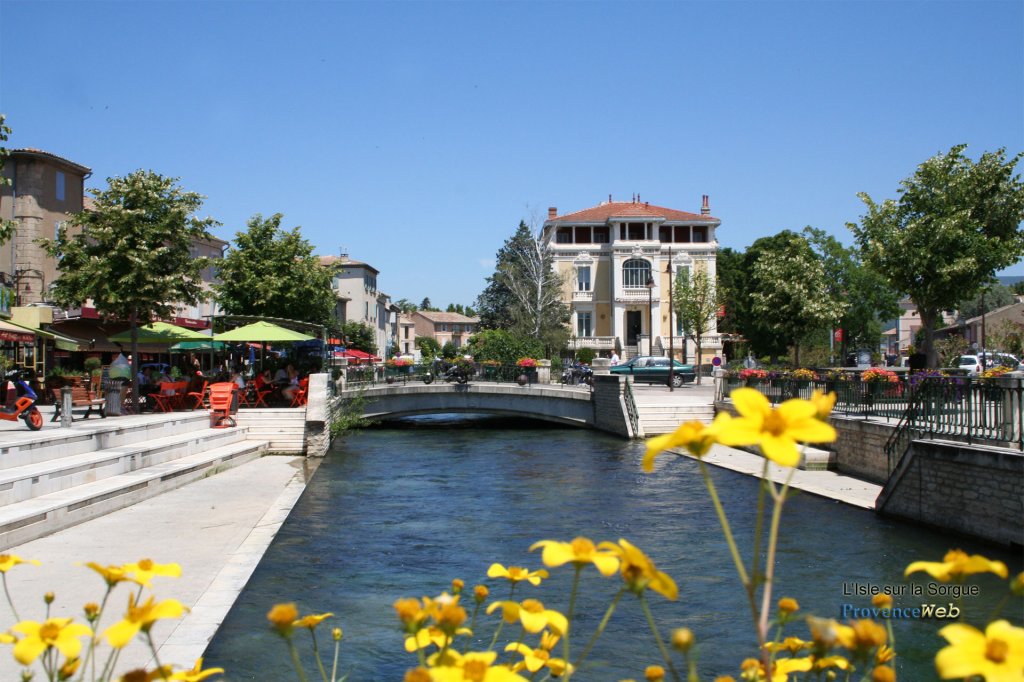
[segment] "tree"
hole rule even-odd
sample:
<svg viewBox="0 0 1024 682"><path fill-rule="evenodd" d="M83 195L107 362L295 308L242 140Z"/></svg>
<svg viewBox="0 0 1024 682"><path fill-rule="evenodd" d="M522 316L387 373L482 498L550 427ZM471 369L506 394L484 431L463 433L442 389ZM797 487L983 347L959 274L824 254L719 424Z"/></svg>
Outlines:
<svg viewBox="0 0 1024 682"><path fill-rule="evenodd" d="M1024 354L1024 325L1010 320L1004 320L987 333L987 344L991 347L1016 355L1020 360Z"/></svg>
<svg viewBox="0 0 1024 682"><path fill-rule="evenodd" d="M999 284L995 284L986 287L974 297L964 299L955 307L962 319L970 319L1004 306L1010 305L1016 301L1014 293L1010 288Z"/></svg>
<svg viewBox="0 0 1024 682"><path fill-rule="evenodd" d="M194 305L206 297L200 271L210 263L207 258L193 258L189 251L194 240L212 238L208 230L217 224L213 219L193 217L202 205L202 195L180 189L177 178L167 178L151 171L138 170L124 177L109 178L107 190L90 190L95 199L92 209L71 215L67 224L82 228L72 237L66 227L60 227L56 240L41 240L49 255L60 261L60 274L53 284L53 299L64 306L80 306L90 299L98 312L105 317L129 321L131 325L132 384L134 396L138 397L138 325L173 316L178 305Z"/></svg>
<svg viewBox="0 0 1024 682"><path fill-rule="evenodd" d="M281 229L282 214L277 213L266 220L258 213L248 220L246 231L236 233L235 244L220 262L220 283L214 286L220 307L229 314L287 318L324 325L331 325L336 302L331 286L330 273L313 254L313 246L301 236L301 228Z"/></svg>
<svg viewBox="0 0 1024 682"><path fill-rule="evenodd" d="M448 341L442 346L441 351L441 356L445 359L450 360L455 358L458 354L458 348L452 341Z"/></svg>
<svg viewBox="0 0 1024 682"><path fill-rule="evenodd" d="M688 277L681 275L675 279L673 297L675 311L686 334L696 338L697 368L701 366L702 354L700 339L710 330L721 303L715 283L709 275L705 266L700 263ZM697 376L697 383L702 382L699 370Z"/></svg>
<svg viewBox="0 0 1024 682"><path fill-rule="evenodd" d="M419 307L420 311L433 311L436 309L432 307L429 297L424 297Z"/></svg>
<svg viewBox="0 0 1024 682"><path fill-rule="evenodd" d="M482 327L510 329L542 341L548 354L563 347L570 336L567 324L570 315L568 307L562 300L563 281L555 269L552 254L539 235L535 236L525 222L521 221L515 234L503 244L496 257L496 271L488 280L488 286L477 301Z"/></svg>
<svg viewBox="0 0 1024 682"><path fill-rule="evenodd" d="M419 349L424 360L430 360L437 356L441 351L441 347L438 341L432 337L418 336L414 340L415 346Z"/></svg>
<svg viewBox="0 0 1024 682"><path fill-rule="evenodd" d="M514 333L507 330L482 330L471 337L467 346L468 351L477 362L487 360L496 361L505 366L513 366L520 358L529 357L538 358L544 351L544 346L539 340Z"/></svg>
<svg viewBox="0 0 1024 682"><path fill-rule="evenodd" d="M839 358L845 358L845 349L849 343L855 348L865 347L876 348L881 338L882 328L881 320L890 320L900 315L898 295L879 274L864 265L856 248L845 247L834 237L821 230L809 226L804 228L803 234L820 259L825 273L824 282L832 298L843 303L843 312L837 324L844 332Z"/></svg>
<svg viewBox="0 0 1024 682"><path fill-rule="evenodd" d="M858 224L848 223L866 263L889 282L893 288L908 295L917 307L924 334L923 350L931 368L937 365L933 333L942 311L954 308L959 301L976 293L997 271L1014 263L1024 254L1024 234L1020 227L1024 214L1024 187L1013 171L1022 154L1007 160L1004 149L984 153L976 164L963 154L967 145L958 145L927 160L919 166L912 177L902 181L898 199L877 204L865 193L858 194L868 209Z"/></svg>
<svg viewBox="0 0 1024 682"><path fill-rule="evenodd" d="M0 246L8 241L13 234L16 223L13 221L0 218ZM6 116L0 113L0 142L5 142L8 138L11 130L5 123ZM9 150L0 144L0 171L2 171L7 158L10 154ZM0 187L11 185L11 180L0 174Z"/></svg>
<svg viewBox="0 0 1024 682"><path fill-rule="evenodd" d="M410 314L419 310L415 303L412 302L405 298L402 298L396 301L395 300L395 305L400 309L403 314Z"/></svg>
<svg viewBox="0 0 1024 682"><path fill-rule="evenodd" d="M376 333L373 327L362 322L354 321L347 321L340 324L340 331L347 348L353 348L373 355L377 354L378 349L375 341L376 337Z"/></svg>
<svg viewBox="0 0 1024 682"><path fill-rule="evenodd" d="M790 231L784 231L776 236L776 248L771 252L762 252L753 264L751 272L751 313L758 318L763 328L777 339L794 348L794 365L800 365L799 344L814 332L835 324L845 311L845 306L831 294L825 281L824 267L805 238Z"/></svg>

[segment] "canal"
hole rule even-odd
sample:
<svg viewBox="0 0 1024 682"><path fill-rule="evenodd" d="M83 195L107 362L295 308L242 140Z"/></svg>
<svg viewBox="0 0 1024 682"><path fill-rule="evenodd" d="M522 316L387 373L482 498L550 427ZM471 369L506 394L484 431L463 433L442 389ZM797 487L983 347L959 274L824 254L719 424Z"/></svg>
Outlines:
<svg viewBox="0 0 1024 682"><path fill-rule="evenodd" d="M639 468L644 446L594 432L471 415L416 418L354 433L336 441L209 647L206 664L226 667L229 680L294 680L284 644L268 629L265 615L274 602L296 601L302 614L332 611L336 616L320 626L320 646L330 649L330 626L345 629L340 668L351 682L400 680L416 658L406 652L392 603L400 597L436 596L449 587L452 578L490 585L492 598L506 598L507 585L484 576L491 562L541 568L539 553L526 552L533 541L588 536L596 541L626 538L644 551L679 584L679 601L670 602L652 592L651 603L662 629L689 626L697 636L702 680L739 672L739 662L757 654L749 612L695 461L660 457L655 474L645 475ZM851 585L906 585L902 570L915 559L938 561L952 545L1007 561L1012 573L1022 570L1020 555L878 517L870 512L800 493L787 503L777 568L779 596L797 596L803 611L838 618L843 604L870 606L870 598L843 595ZM635 598L623 600L579 680L643 679L644 666L661 662ZM900 679L933 679L933 655L942 644L936 621L902 621L895 623ZM757 480L713 467L714 479L742 548L751 547ZM620 584L619 577L604 579L591 569L585 572L577 612L582 615L572 647L579 653ZM572 571L563 567L539 588L519 588L517 598L540 598L550 608L566 610ZM982 622L1005 593L1006 583L991 576L980 576L981 595L962 601L969 622ZM948 602L941 598L896 597L896 607ZM806 628L798 622L787 633L807 638ZM491 620L476 630L490 642ZM1008 614L1019 626L1019 599ZM306 671L319 680L311 664Z"/></svg>

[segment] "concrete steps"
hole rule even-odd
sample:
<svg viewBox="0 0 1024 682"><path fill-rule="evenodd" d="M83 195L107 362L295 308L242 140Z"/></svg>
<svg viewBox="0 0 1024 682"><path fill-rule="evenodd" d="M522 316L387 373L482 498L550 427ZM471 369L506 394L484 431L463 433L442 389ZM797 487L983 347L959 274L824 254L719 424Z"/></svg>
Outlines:
<svg viewBox="0 0 1024 682"><path fill-rule="evenodd" d="M208 412L200 411L105 420L69 429L53 429L6 438L0 448L0 551L15 546L130 505L261 456L268 451L268 442L254 437L244 428L211 429Z"/></svg>
<svg viewBox="0 0 1024 682"><path fill-rule="evenodd" d="M706 424L710 424L715 414L713 405L696 403L692 404L646 404L638 401L637 407L641 425L646 437L673 432L682 423L688 421L698 421Z"/></svg>
<svg viewBox="0 0 1024 682"><path fill-rule="evenodd" d="M302 454L305 450L305 422L306 412L305 408L294 408L246 409L242 408L235 417L238 426L247 430L249 438L268 442L268 451L273 452Z"/></svg>

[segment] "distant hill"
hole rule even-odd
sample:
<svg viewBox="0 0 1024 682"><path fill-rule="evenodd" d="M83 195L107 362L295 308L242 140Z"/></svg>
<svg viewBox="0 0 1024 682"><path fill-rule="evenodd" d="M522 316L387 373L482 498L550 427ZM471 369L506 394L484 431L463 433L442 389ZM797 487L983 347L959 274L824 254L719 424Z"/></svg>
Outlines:
<svg viewBox="0 0 1024 682"><path fill-rule="evenodd" d="M1000 284L1009 287L1016 283L1024 280L1024 275L1012 276L997 276L997 279Z"/></svg>

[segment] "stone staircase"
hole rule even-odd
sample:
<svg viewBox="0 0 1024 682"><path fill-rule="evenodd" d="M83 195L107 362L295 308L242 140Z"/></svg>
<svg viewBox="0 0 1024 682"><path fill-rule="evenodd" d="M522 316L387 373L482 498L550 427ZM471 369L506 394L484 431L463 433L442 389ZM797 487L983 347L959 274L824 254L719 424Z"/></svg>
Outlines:
<svg viewBox="0 0 1024 682"><path fill-rule="evenodd" d="M270 449L268 441L256 439L244 427L212 429L208 412L171 413L77 424L72 429L50 429L35 433L2 432L0 443L0 551L89 520L258 457Z"/></svg>
<svg viewBox="0 0 1024 682"><path fill-rule="evenodd" d="M654 403L638 402L637 406L639 415L640 424L646 437L673 432L682 423L686 421L699 421L706 424L710 424L714 417L715 413L713 404L685 403L658 404Z"/></svg>
<svg viewBox="0 0 1024 682"><path fill-rule="evenodd" d="M305 428L306 408L261 408L259 409L241 409L235 416L238 427L246 429L248 433L248 438L267 442L269 452L302 454L305 450Z"/></svg>

